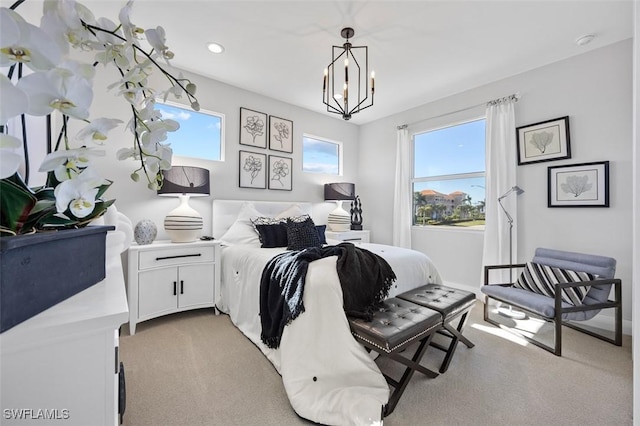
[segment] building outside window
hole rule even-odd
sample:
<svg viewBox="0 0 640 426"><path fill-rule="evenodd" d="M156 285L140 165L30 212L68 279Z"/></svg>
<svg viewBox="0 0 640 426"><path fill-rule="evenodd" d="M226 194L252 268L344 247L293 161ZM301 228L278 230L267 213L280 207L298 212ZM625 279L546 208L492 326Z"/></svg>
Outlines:
<svg viewBox="0 0 640 426"><path fill-rule="evenodd" d="M412 183L413 189L413 224L417 226L451 226L484 229L485 213L485 119L480 119L413 134L413 158L414 162Z"/></svg>

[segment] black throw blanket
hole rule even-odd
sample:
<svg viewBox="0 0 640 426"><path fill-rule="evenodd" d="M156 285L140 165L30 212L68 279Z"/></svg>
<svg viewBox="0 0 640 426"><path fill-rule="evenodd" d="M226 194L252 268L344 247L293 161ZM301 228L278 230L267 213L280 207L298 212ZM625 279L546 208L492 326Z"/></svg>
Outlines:
<svg viewBox="0 0 640 426"><path fill-rule="evenodd" d="M309 262L329 256L337 256L337 270L343 294L343 307L348 316L363 318L370 321L376 306L387 297L390 287L397 277L385 259L367 250L357 247L350 243L342 243L336 246L327 246L320 248L309 248L298 251L287 251L272 258L264 268L261 279L260 296L260 312L262 328L261 339L271 349L279 346L284 327L304 312L303 298L305 281Z"/></svg>

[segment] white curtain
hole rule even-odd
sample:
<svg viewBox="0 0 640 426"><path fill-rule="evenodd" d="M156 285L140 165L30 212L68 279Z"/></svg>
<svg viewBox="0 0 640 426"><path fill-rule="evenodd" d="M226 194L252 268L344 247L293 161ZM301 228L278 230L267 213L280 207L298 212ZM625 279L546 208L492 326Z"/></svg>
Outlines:
<svg viewBox="0 0 640 426"><path fill-rule="evenodd" d="M411 151L408 125L398 126L397 135L397 143L396 166L393 218L393 245L398 247L411 248L412 205L412 198L411 177L410 173L411 167Z"/></svg>
<svg viewBox="0 0 640 426"><path fill-rule="evenodd" d="M486 201L485 206L486 222L484 236L483 265L509 264L509 223L505 213L498 204L498 198L503 195L516 184L516 136L514 110L518 97L514 95L509 97L489 102L486 111ZM514 218L512 233L512 262L517 263L517 195L514 191L502 200L502 204L507 212ZM504 282L508 282L509 274L507 270L501 277L498 272L492 273L491 278L499 278Z"/></svg>

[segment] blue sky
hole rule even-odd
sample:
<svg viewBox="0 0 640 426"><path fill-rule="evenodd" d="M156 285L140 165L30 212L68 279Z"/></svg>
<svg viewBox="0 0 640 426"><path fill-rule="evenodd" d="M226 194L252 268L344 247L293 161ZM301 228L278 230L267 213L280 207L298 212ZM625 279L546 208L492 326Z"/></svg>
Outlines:
<svg viewBox="0 0 640 426"><path fill-rule="evenodd" d="M171 145L174 155L179 156L199 158L210 160L220 160L220 147L221 121L220 117L215 116L200 112L196 112L189 109L180 108L165 104L157 103L155 108L162 112L163 118L168 118L177 121L180 125L180 129L175 132L169 132L167 140Z"/></svg>
<svg viewBox="0 0 640 426"><path fill-rule="evenodd" d="M485 120L483 119L415 135L414 144L414 178L422 177L475 172L483 172L485 168ZM422 182L414 184L414 191L420 191L424 189L430 189L447 194L456 191L463 191L471 196L473 204L484 199L484 178L442 180L434 182Z"/></svg>
<svg viewBox="0 0 640 426"><path fill-rule="evenodd" d="M339 145L336 143L319 140L305 136L303 138L303 171L307 172L333 174L339 175Z"/></svg>

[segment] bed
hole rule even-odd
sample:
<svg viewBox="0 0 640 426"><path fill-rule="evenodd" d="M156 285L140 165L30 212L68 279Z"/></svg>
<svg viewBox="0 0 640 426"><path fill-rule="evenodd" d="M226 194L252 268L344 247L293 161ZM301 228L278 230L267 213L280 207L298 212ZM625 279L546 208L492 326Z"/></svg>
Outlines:
<svg viewBox="0 0 640 426"><path fill-rule="evenodd" d="M259 315L260 281L262 271L269 260L287 248L261 248L259 238L251 222L254 217L292 217L306 214L317 218L314 222L321 225L327 216L318 216L318 210L321 206L308 203L225 200L215 200L213 204L212 235L221 241L221 286L217 295L216 305L220 311L228 314L234 325L262 351L282 377L285 389L294 410L302 417L326 425L380 424L382 408L389 398L389 386L369 353L352 337L342 305L342 291L336 269L336 256L327 257L309 263L303 299L306 311L285 327L279 348L271 349L260 340L261 324ZM441 283L440 275L428 257L416 251L372 243L357 243L360 247L376 253L385 259L395 271L397 278L390 291L389 297L427 283ZM327 240L327 244L338 244L338 241Z"/></svg>

